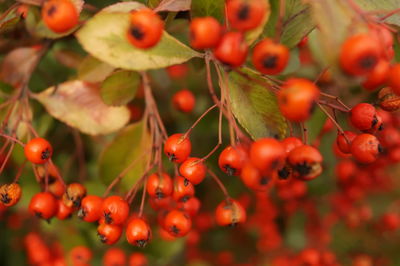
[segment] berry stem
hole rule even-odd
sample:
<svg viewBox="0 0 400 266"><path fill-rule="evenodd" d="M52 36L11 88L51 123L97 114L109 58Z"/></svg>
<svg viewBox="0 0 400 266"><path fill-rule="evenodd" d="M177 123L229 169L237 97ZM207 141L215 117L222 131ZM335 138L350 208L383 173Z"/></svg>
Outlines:
<svg viewBox="0 0 400 266"><path fill-rule="evenodd" d="M72 129L72 133L76 146L76 154L78 163L79 171L79 179L82 183L84 181L84 177L85 179L87 173L86 168L84 149L84 148L81 136L79 132L75 129Z"/></svg>
<svg viewBox="0 0 400 266"><path fill-rule="evenodd" d="M210 175L215 181L218 185L222 191L225 197L228 199L230 198L229 194L226 188L219 178L217 176L212 170L208 169L208 172Z"/></svg>
<svg viewBox="0 0 400 266"><path fill-rule="evenodd" d="M284 0L280 0L279 3L279 15L276 26L275 36L275 40L278 41L279 41L282 33L283 27L283 22L285 14L286 5L286 1Z"/></svg>
<svg viewBox="0 0 400 266"><path fill-rule="evenodd" d="M26 158L24 161L19 168L19 169L14 179L13 183L17 183L18 182L20 177L22 174L27 162Z"/></svg>
<svg viewBox="0 0 400 266"><path fill-rule="evenodd" d="M319 106L319 107L327 116L335 125L342 135L343 133L344 135L344 130L342 128L326 109L319 103L316 104Z"/></svg>
<svg viewBox="0 0 400 266"><path fill-rule="evenodd" d="M141 218L143 213L145 200L146 196L146 191L147 179L147 175L144 181L143 189L142 194L141 202L138 216L140 217L138 218Z"/></svg>
<svg viewBox="0 0 400 266"><path fill-rule="evenodd" d="M346 109L346 111L348 111L352 108L349 108L345 103L344 105L343 101L341 101L339 97L335 96L322 92L321 91L321 95L335 100L336 101ZM337 109L339 108L334 108Z"/></svg>
<svg viewBox="0 0 400 266"><path fill-rule="evenodd" d="M400 12L400 8L396 8L398 9L395 9L391 11L382 17L378 19L380 20L378 21L383 21L392 16L395 15L395 14Z"/></svg>
<svg viewBox="0 0 400 266"><path fill-rule="evenodd" d="M212 110L216 107L217 107L217 104L214 104L214 105L208 108L194 123L187 131L184 135L184 138L187 138L190 134L191 132L194 128L205 116L206 115Z"/></svg>
<svg viewBox="0 0 400 266"><path fill-rule="evenodd" d="M14 148L15 143L13 142L12 142L8 152L2 164L0 169L0 173L2 173L11 155Z"/></svg>
<svg viewBox="0 0 400 266"><path fill-rule="evenodd" d="M23 148L25 145L25 144L16 138L5 134L4 133L0 133L0 137L1 136L9 140L22 146Z"/></svg>
<svg viewBox="0 0 400 266"><path fill-rule="evenodd" d="M59 172L57 167L54 164L51 158L50 158L48 162L54 170L56 176L63 186L65 188L67 187L64 181Z"/></svg>

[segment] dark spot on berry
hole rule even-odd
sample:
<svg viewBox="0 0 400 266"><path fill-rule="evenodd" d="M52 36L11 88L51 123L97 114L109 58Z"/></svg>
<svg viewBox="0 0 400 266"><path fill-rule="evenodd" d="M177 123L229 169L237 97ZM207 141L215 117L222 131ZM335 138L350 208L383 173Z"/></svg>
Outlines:
<svg viewBox="0 0 400 266"><path fill-rule="evenodd" d="M157 191L155 195L157 199L161 199L165 197L164 193L159 191Z"/></svg>
<svg viewBox="0 0 400 266"><path fill-rule="evenodd" d="M147 242L147 240L143 240L145 239L141 240L137 240L136 243L137 246L142 248L146 246Z"/></svg>
<svg viewBox="0 0 400 266"><path fill-rule="evenodd" d="M378 126L378 131L382 131L384 128L383 122L382 124L380 124L379 128Z"/></svg>
<svg viewBox="0 0 400 266"><path fill-rule="evenodd" d="M35 216L38 218L42 218L42 213L40 212L35 212Z"/></svg>
<svg viewBox="0 0 400 266"><path fill-rule="evenodd" d="M81 205L81 197L79 197L71 199L72 202L74 207L79 208Z"/></svg>
<svg viewBox="0 0 400 266"><path fill-rule="evenodd" d="M50 150L46 148L43 152L42 150L41 157L41 159L44 160L49 159L51 154Z"/></svg>
<svg viewBox="0 0 400 266"><path fill-rule="evenodd" d="M0 199L3 204L7 204L10 203L11 199L8 194L9 193L3 193L5 194L1 194L1 199Z"/></svg>
<svg viewBox="0 0 400 266"><path fill-rule="evenodd" d="M383 153L384 149L383 148L379 143L378 146L378 151L379 153Z"/></svg>
<svg viewBox="0 0 400 266"><path fill-rule="evenodd" d="M106 236L103 235L98 233L99 238L102 243L106 243L107 241L107 240Z"/></svg>
<svg viewBox="0 0 400 266"><path fill-rule="evenodd" d="M275 68L277 64L278 56L276 55L268 55L264 56L264 57L262 61L262 65L266 68Z"/></svg>
<svg viewBox="0 0 400 266"><path fill-rule="evenodd" d="M262 185L267 185L269 183L269 179L266 177L262 177L259 182L261 186Z"/></svg>
<svg viewBox="0 0 400 266"><path fill-rule="evenodd" d="M143 39L145 35L141 29L135 26L132 26L130 30L130 34L136 39L138 40L142 40Z"/></svg>
<svg viewBox="0 0 400 266"><path fill-rule="evenodd" d="M377 62L377 58L376 57L371 55L367 55L359 60L359 66L363 69L367 70L371 69L375 66Z"/></svg>
<svg viewBox="0 0 400 266"><path fill-rule="evenodd" d="M106 224L110 224L114 221L113 220L111 216L111 214L109 211L108 213L104 212L104 219Z"/></svg>
<svg viewBox="0 0 400 266"><path fill-rule="evenodd" d="M51 5L47 12L47 15L51 17L52 16L56 13L57 9L58 8L54 5Z"/></svg>
<svg viewBox="0 0 400 266"><path fill-rule="evenodd" d="M237 224L236 222L233 222L227 225L229 226L227 227L234 228L238 225Z"/></svg>
<svg viewBox="0 0 400 266"><path fill-rule="evenodd" d="M284 180L288 179L289 175L290 175L290 171L289 171L288 167L284 166L282 169L278 170L278 178L282 180Z"/></svg>
<svg viewBox="0 0 400 266"><path fill-rule="evenodd" d="M170 161L173 162L177 160L177 158L174 153L171 153L167 152L167 155Z"/></svg>
<svg viewBox="0 0 400 266"><path fill-rule="evenodd" d="M378 120L376 116L377 115L375 115L371 123L371 126L372 128L375 127L375 126L378 122Z"/></svg>
<svg viewBox="0 0 400 266"><path fill-rule="evenodd" d="M180 201L183 202L187 202L190 198L190 196L186 195L182 197L181 197Z"/></svg>
<svg viewBox="0 0 400 266"><path fill-rule="evenodd" d="M189 180L185 178L184 179L184 185L185 187L189 185Z"/></svg>
<svg viewBox="0 0 400 266"><path fill-rule="evenodd" d="M86 210L84 208L80 208L78 211L77 216L81 219L85 218L87 214Z"/></svg>
<svg viewBox="0 0 400 266"><path fill-rule="evenodd" d="M274 170L279 166L280 162L279 160L274 160L273 162L272 160L271 166L271 170Z"/></svg>
<svg viewBox="0 0 400 266"><path fill-rule="evenodd" d="M242 4L239 9L237 13L237 18L240 20L247 20L249 18L250 12L250 7L246 4Z"/></svg>
<svg viewBox="0 0 400 266"><path fill-rule="evenodd" d="M175 235L178 235L180 231L175 225L174 225L170 227L170 232Z"/></svg>
<svg viewBox="0 0 400 266"><path fill-rule="evenodd" d="M234 175L236 172L237 172L235 168L234 168L229 165L224 165L223 168L224 168L224 172L228 174L230 176Z"/></svg>
<svg viewBox="0 0 400 266"><path fill-rule="evenodd" d="M306 163L308 162L304 162L302 163L296 164L294 167L295 171L299 173L301 177L302 176L306 176L311 172L312 168L311 166Z"/></svg>

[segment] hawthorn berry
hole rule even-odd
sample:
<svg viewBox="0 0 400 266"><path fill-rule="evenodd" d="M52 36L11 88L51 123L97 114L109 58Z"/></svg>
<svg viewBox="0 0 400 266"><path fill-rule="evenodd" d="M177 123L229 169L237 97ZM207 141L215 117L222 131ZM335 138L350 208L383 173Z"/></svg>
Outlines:
<svg viewBox="0 0 400 266"><path fill-rule="evenodd" d="M147 222L140 218L133 218L128 222L126 230L126 236L127 240L130 244L135 245L139 247L145 247L148 242L150 241L152 233L150 227Z"/></svg>
<svg viewBox="0 0 400 266"><path fill-rule="evenodd" d="M61 200L57 200L58 206L56 215L57 219L62 220L64 220L71 217L72 216L73 208L69 206L68 206Z"/></svg>
<svg viewBox="0 0 400 266"><path fill-rule="evenodd" d="M323 158L319 151L315 148L311 146L307 145L303 145L292 150L289 154L287 159L289 163L293 169L293 173L296 177L306 181L311 180L319 176L322 172L322 165Z"/></svg>
<svg viewBox="0 0 400 266"><path fill-rule="evenodd" d="M158 231L159 237L165 241L172 242L170 241L174 241L178 238L174 236L166 230L164 228L160 227Z"/></svg>
<svg viewBox="0 0 400 266"><path fill-rule="evenodd" d="M175 93L172 99L173 107L174 105L175 109L184 113L189 113L193 111L195 104L195 96L190 90L184 89Z"/></svg>
<svg viewBox="0 0 400 266"><path fill-rule="evenodd" d="M51 30L56 33L63 33L68 31L75 27L78 23L79 15L77 10L74 4L71 0L48 0L44 2L42 10L42 17L44 22L47 26Z"/></svg>
<svg viewBox="0 0 400 266"><path fill-rule="evenodd" d="M400 95L400 63L396 63L398 64L395 64L390 68L388 76L388 84L392 89L395 94Z"/></svg>
<svg viewBox="0 0 400 266"><path fill-rule="evenodd" d="M394 56L394 52L393 45L394 43L393 38L394 40L392 33L383 25L379 24L375 23L377 24L369 24L370 32L372 35L378 42L380 46L381 52L381 57L387 60L391 60Z"/></svg>
<svg viewBox="0 0 400 266"><path fill-rule="evenodd" d="M72 183L67 186L66 191L63 196L63 201L66 206L70 207L79 208L81 204L81 200L86 196L86 189L82 184L76 183Z"/></svg>
<svg viewBox="0 0 400 266"><path fill-rule="evenodd" d="M285 158L285 151L283 146L278 140L271 138L262 138L254 142L253 142L250 148L250 159L253 165L258 169L263 172L269 172L274 171L281 168L284 164Z"/></svg>
<svg viewBox="0 0 400 266"><path fill-rule="evenodd" d="M180 174L194 185L196 185L202 182L206 175L207 168L204 163L200 158L192 157L184 161L181 165L179 169Z"/></svg>
<svg viewBox="0 0 400 266"><path fill-rule="evenodd" d="M336 139L337 145L341 152L346 153L346 154L351 153L350 148L351 150L351 144L354 139L354 138L358 135L351 131L345 131L342 133L340 132L339 131Z"/></svg>
<svg viewBox="0 0 400 266"><path fill-rule="evenodd" d="M351 145L351 152L354 157L357 161L361 163L368 164L374 162L377 158L382 149L378 140L374 135L368 134L359 134L353 141Z"/></svg>
<svg viewBox="0 0 400 266"><path fill-rule="evenodd" d="M380 58L381 51L379 43L374 37L367 33L362 33L351 36L342 45L339 58L341 67L347 74L356 76L360 75L364 75L372 71L378 62Z"/></svg>
<svg viewBox="0 0 400 266"><path fill-rule="evenodd" d="M78 217L87 222L94 222L100 219L102 215L102 206L103 200L101 197L94 195L88 195L82 199L80 208L78 211Z"/></svg>
<svg viewBox="0 0 400 266"><path fill-rule="evenodd" d="M177 79L184 78L187 74L189 70L189 68L187 64L183 63L184 64L179 64L170 66L166 68L166 70L170 78L175 79Z"/></svg>
<svg viewBox="0 0 400 266"><path fill-rule="evenodd" d="M16 205L19 201L21 197L22 193L21 187L17 184L16 183L12 183L10 184L4 184L0 186L0 202L5 206L10 207Z"/></svg>
<svg viewBox="0 0 400 266"><path fill-rule="evenodd" d="M161 178L158 173L154 173L149 176L147 181L146 188L148 193L151 197L162 198L166 197L171 195L173 191L173 185L171 177L167 174L163 172Z"/></svg>
<svg viewBox="0 0 400 266"><path fill-rule="evenodd" d="M223 63L231 67L238 67L242 65L245 61L247 56L248 50L248 46L246 42L242 33L238 32L228 32L223 35L219 43L214 50L214 54L217 59Z"/></svg>
<svg viewBox="0 0 400 266"><path fill-rule="evenodd" d="M400 226L400 217L397 213L389 212L384 214L383 215L380 222L383 229L389 231L396 231Z"/></svg>
<svg viewBox="0 0 400 266"><path fill-rule="evenodd" d="M380 59L373 69L372 70L372 71L367 74L365 79L362 84L362 86L366 89L370 91L374 90L379 87L385 84L387 80L389 73L390 68L389 63L389 62L383 59Z"/></svg>
<svg viewBox="0 0 400 266"><path fill-rule="evenodd" d="M185 202L195 195L195 190L193 184L188 180L183 177L179 176L176 176L174 180L173 191L172 198L177 202Z"/></svg>
<svg viewBox="0 0 400 266"><path fill-rule="evenodd" d="M304 122L309 118L313 111L315 106L315 102L319 99L320 93L319 88L312 82L306 79L300 78L291 78L286 81L282 86L277 95L278 99L278 103L280 110L286 119L295 122Z"/></svg>
<svg viewBox="0 0 400 266"><path fill-rule="evenodd" d="M186 235L190 230L192 225L192 222L190 216L186 213L182 211L178 210L170 210L165 217L164 223L164 227L166 231L175 237L182 237Z"/></svg>
<svg viewBox="0 0 400 266"><path fill-rule="evenodd" d="M128 266L146 266L148 265L148 261L147 257L143 254L138 252L133 252L129 257L128 262Z"/></svg>
<svg viewBox="0 0 400 266"><path fill-rule="evenodd" d="M27 143L24 148L25 157L31 162L35 164L43 164L49 160L51 158L53 150L51 144L46 140L42 138L34 138Z"/></svg>
<svg viewBox="0 0 400 266"><path fill-rule="evenodd" d="M400 131L393 127L389 127L382 130L379 135L378 138L382 147L388 148L392 148L397 146L400 145Z"/></svg>
<svg viewBox="0 0 400 266"><path fill-rule="evenodd" d="M350 182L355 176L358 170L357 165L351 160L343 160L339 162L338 162L335 167L335 173L339 183L341 184L345 184Z"/></svg>
<svg viewBox="0 0 400 266"><path fill-rule="evenodd" d="M384 111L391 112L397 111L400 107L400 96L396 94L393 92L392 88L388 87L384 87L379 91L378 96L379 105Z"/></svg>
<svg viewBox="0 0 400 266"><path fill-rule="evenodd" d="M123 250L119 248L109 248L105 253L103 257L103 262L102 260L103 266L125 266L127 262L127 258Z"/></svg>
<svg viewBox="0 0 400 266"><path fill-rule="evenodd" d="M300 138L294 137L287 137L281 141L281 143L283 146L285 150L287 156L294 148L304 145L302 141L302 140L298 139Z"/></svg>
<svg viewBox="0 0 400 266"><path fill-rule="evenodd" d="M268 38L266 38L257 43L253 50L252 59L253 64L257 70L264 74L271 75L275 75L281 73L286 67L289 60L289 51L287 47L281 44L277 43L273 40Z"/></svg>
<svg viewBox="0 0 400 266"><path fill-rule="evenodd" d="M194 197L192 197L187 200L188 201L183 202L183 201L178 202L177 207L179 209L185 212L191 216L191 217L195 217L197 214L201 206L201 202L198 198Z"/></svg>
<svg viewBox="0 0 400 266"><path fill-rule="evenodd" d="M101 242L105 244L111 245L116 243L120 238L122 233L122 228L120 225L112 224L100 223L97 229L97 233Z"/></svg>
<svg viewBox="0 0 400 266"><path fill-rule="evenodd" d="M193 48L198 49L203 49L214 48L218 43L221 37L222 33L221 25L219 23L215 18L211 17L201 17L199 18L195 18L191 21L189 31L190 29L190 44Z"/></svg>
<svg viewBox="0 0 400 266"><path fill-rule="evenodd" d="M101 219L107 224L111 224L120 225L124 224L124 223L128 217L129 213L129 207L128 203L124 199L119 196L109 196L103 200L101 212L102 212L102 216Z"/></svg>
<svg viewBox="0 0 400 266"><path fill-rule="evenodd" d="M270 187L270 183L272 179L272 177L265 174L262 174L258 168L256 168L250 161L246 163L245 163L242 169L241 175L240 176L243 183L249 188L256 191L265 191Z"/></svg>
<svg viewBox="0 0 400 266"><path fill-rule="evenodd" d="M56 198L51 193L47 192L42 192L35 194L31 199L29 206L29 210L31 214L35 215L40 218L47 220L51 218L56 215L58 208L58 204Z"/></svg>
<svg viewBox="0 0 400 266"><path fill-rule="evenodd" d="M149 201L151 208L152 208L157 211L157 210L168 209L172 204L172 198L170 197L158 198L154 197L150 197Z"/></svg>
<svg viewBox="0 0 400 266"><path fill-rule="evenodd" d="M221 153L218 160L218 164L221 170L231 176L234 175L240 175L242 167L248 158L247 152L245 148L240 145L236 145L238 146L229 146L224 149Z"/></svg>
<svg viewBox="0 0 400 266"><path fill-rule="evenodd" d="M263 0L254 0L250 1L246 0L226 0L226 10L227 18L231 27L241 31L247 31L255 28L259 26L262 22L265 15L267 11L267 3Z"/></svg>
<svg viewBox="0 0 400 266"><path fill-rule="evenodd" d="M154 46L159 42L162 37L164 27L164 23L158 15L152 10L147 8L143 8L143 9L131 11L130 18L130 25L127 34L128 39L131 44L137 48L146 49L150 48Z"/></svg>
<svg viewBox="0 0 400 266"><path fill-rule="evenodd" d="M76 246L69 252L69 256L71 259L72 264L75 265L80 266L89 265L93 255L92 251L87 247L85 246Z"/></svg>
<svg viewBox="0 0 400 266"><path fill-rule="evenodd" d="M225 199L218 205L216 209L215 214L216 223L220 226L228 226L233 227L239 224L241 224L245 223L246 219L246 211L238 201L231 199Z"/></svg>
<svg viewBox="0 0 400 266"><path fill-rule="evenodd" d="M179 133L172 135L166 140L166 141L164 145L164 153L168 156L169 160L175 163L181 163L185 161L189 156L191 152L191 143L190 139L183 134Z"/></svg>
<svg viewBox="0 0 400 266"><path fill-rule="evenodd" d="M378 122L377 115L375 107L370 104L366 103L359 103L351 109L349 118L352 125L356 128L362 131L365 131L370 130L375 127Z"/></svg>

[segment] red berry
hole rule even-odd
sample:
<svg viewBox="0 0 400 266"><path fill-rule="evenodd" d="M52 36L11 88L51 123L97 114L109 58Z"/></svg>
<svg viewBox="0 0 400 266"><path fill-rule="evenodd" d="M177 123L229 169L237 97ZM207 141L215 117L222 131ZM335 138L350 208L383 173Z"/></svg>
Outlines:
<svg viewBox="0 0 400 266"><path fill-rule="evenodd" d="M195 157L191 157L182 163L179 169L180 174L185 178L189 180L192 184L196 185L202 182L206 175L207 168L204 163L201 159Z"/></svg>
<svg viewBox="0 0 400 266"><path fill-rule="evenodd" d="M101 242L105 244L111 245L116 243L120 238L122 233L122 227L119 225L112 224L100 223L97 229L97 233Z"/></svg>
<svg viewBox="0 0 400 266"><path fill-rule="evenodd" d="M91 250L87 247L83 246L77 246L72 249L71 249L69 253L69 257L71 258L71 261L74 266L79 266L90 265L90 262L93 256L93 254Z"/></svg>
<svg viewBox="0 0 400 266"><path fill-rule="evenodd" d="M184 89L175 93L172 99L173 106L179 111L186 113L190 113L194 109L195 103L195 96L190 90Z"/></svg>
<svg viewBox="0 0 400 266"><path fill-rule="evenodd" d="M187 64L183 63L184 64L173 65L166 68L166 70L171 79L178 79L186 77L187 74L189 70L189 68Z"/></svg>
<svg viewBox="0 0 400 266"><path fill-rule="evenodd" d="M358 170L357 165L351 160L345 160L338 162L335 167L335 173L339 182L339 183L344 184L349 183L355 176Z"/></svg>
<svg viewBox="0 0 400 266"><path fill-rule="evenodd" d="M180 237L184 236L190 231L192 224L191 220L189 215L182 211L176 210L172 210L166 215L164 223L164 227L172 236L176 237Z"/></svg>
<svg viewBox="0 0 400 266"><path fill-rule="evenodd" d="M0 201L2 205L9 207L16 205L19 201L21 197L22 193L21 186L15 183L10 183L12 184L4 184L0 186Z"/></svg>
<svg viewBox="0 0 400 266"><path fill-rule="evenodd" d="M231 199L226 199L219 204L215 212L216 222L219 226L235 226L239 224L245 223L246 219L246 212L245 210L238 201Z"/></svg>
<svg viewBox="0 0 400 266"><path fill-rule="evenodd" d="M149 199L150 207L157 211L158 210L167 209L171 206L172 202L172 198L171 197L159 198L152 197Z"/></svg>
<svg viewBox="0 0 400 266"><path fill-rule="evenodd" d="M128 222L126 230L126 236L127 240L130 244L135 245L139 247L145 247L148 242L150 241L151 237L151 230L147 222L140 218L133 218Z"/></svg>
<svg viewBox="0 0 400 266"><path fill-rule="evenodd" d="M193 48L197 49L201 49L214 48L218 43L221 37L222 31L221 27L219 23L215 18L211 17L204 17L200 18L195 18L191 21L190 26L190 44Z"/></svg>
<svg viewBox="0 0 400 266"><path fill-rule="evenodd" d="M285 117L289 120L295 122L304 122L309 118L313 111L316 102L319 98L320 94L319 88L312 82L308 80L301 78L291 78L286 81L282 86L278 93L278 102L280 110Z"/></svg>
<svg viewBox="0 0 400 266"><path fill-rule="evenodd" d="M102 204L102 208L101 210L102 214L102 218L101 219L107 224L111 224L120 225L124 224L124 223L128 217L129 213L129 207L128 203L124 199L119 196L110 196L106 198L105 198Z"/></svg>
<svg viewBox="0 0 400 266"><path fill-rule="evenodd" d="M174 200L178 202L185 202L195 195L195 190L193 184L188 180L183 177L179 176L176 176L174 180L173 193L172 195Z"/></svg>
<svg viewBox="0 0 400 266"><path fill-rule="evenodd" d="M241 174L241 179L246 186L251 189L257 191L265 191L270 187L270 183L272 179L272 177L271 176L263 175L251 162L247 162L243 167Z"/></svg>
<svg viewBox="0 0 400 266"><path fill-rule="evenodd" d="M123 250L119 248L109 248L105 253L103 257L103 266L125 266L127 262L127 259L125 254Z"/></svg>
<svg viewBox="0 0 400 266"><path fill-rule="evenodd" d="M89 195L85 197L84 197L81 202L81 206L78 212L78 217L87 222L94 222L100 219L102 215L102 206L103 200L101 197L93 195Z"/></svg>
<svg viewBox="0 0 400 266"><path fill-rule="evenodd" d="M129 266L145 266L149 265L147 257L143 254L138 252L134 252L129 256L128 265Z"/></svg>
<svg viewBox="0 0 400 266"><path fill-rule="evenodd" d="M396 231L400 226L400 216L396 213L385 213L381 218L382 227L386 230L389 231Z"/></svg>
<svg viewBox="0 0 400 266"><path fill-rule="evenodd" d="M294 148L295 148L299 147L305 144L303 144L302 140L296 137L287 137L281 141L281 143L283 146L285 150L287 156Z"/></svg>
<svg viewBox="0 0 400 266"><path fill-rule="evenodd" d="M299 178L305 180L311 180L319 176L322 172L322 165L323 158L319 151L315 148L311 146L307 145L303 145L292 150L289 155L287 160L293 169L294 175Z"/></svg>
<svg viewBox="0 0 400 266"><path fill-rule="evenodd" d="M177 207L179 209L185 212L191 216L192 217L196 216L201 206L201 203L199 199L195 197L191 197L191 198L184 202L178 202Z"/></svg>
<svg viewBox="0 0 400 266"><path fill-rule="evenodd" d="M392 89L395 94L400 95L400 63L396 63L398 64L395 64L390 68L388 76L388 84Z"/></svg>
<svg viewBox="0 0 400 266"><path fill-rule="evenodd" d="M358 34L348 38L344 43L341 48L340 57L340 64L342 68L347 74L354 75L364 75L372 71L379 60L381 51L378 41L369 34Z"/></svg>
<svg viewBox="0 0 400 266"><path fill-rule="evenodd" d="M269 173L276 170L281 168L284 164L285 156L286 156L284 148L282 144L278 140L271 138L263 138L256 141L251 145L250 152L250 158L253 165L261 171Z"/></svg>
<svg viewBox="0 0 400 266"><path fill-rule="evenodd" d="M388 148L392 148L400 145L400 131L393 127L389 127L384 129L383 129L378 138L382 146L383 147Z"/></svg>
<svg viewBox="0 0 400 266"><path fill-rule="evenodd" d="M154 46L159 42L163 35L164 23L159 16L152 10L147 8L143 8L143 9L131 11L130 18L130 26L127 35L127 37L131 44L137 47L137 48L146 49L150 48Z"/></svg>
<svg viewBox="0 0 400 266"><path fill-rule="evenodd" d="M220 169L229 175L240 175L243 166L248 157L247 152L243 146L237 145L239 146L232 147L234 146L229 146L224 149L220 154L218 162Z"/></svg>
<svg viewBox="0 0 400 266"><path fill-rule="evenodd" d="M86 196L86 188L82 185L78 183L72 183L67 186L66 191L63 196L63 201L66 206L79 208L81 204L81 200Z"/></svg>
<svg viewBox="0 0 400 266"><path fill-rule="evenodd" d="M68 31L75 27L78 23L79 15L77 10L73 2L69 0L49 0L44 2L42 10L42 17L44 22L48 28L57 33L63 33Z"/></svg>
<svg viewBox="0 0 400 266"><path fill-rule="evenodd" d="M228 32L223 35L219 43L215 49L214 52L215 57L220 61L225 64L232 67L238 67L242 65L245 61L247 56L248 50L248 46L246 42L242 33L236 32Z"/></svg>
<svg viewBox="0 0 400 266"><path fill-rule="evenodd" d="M376 65L372 70L371 72L366 75L366 79L363 81L362 86L366 89L370 91L374 90L383 85L386 83L389 73L390 68L389 63L389 62L383 59L380 59Z"/></svg>
<svg viewBox="0 0 400 266"><path fill-rule="evenodd" d="M341 152L346 153L346 154L351 153L351 144L354 139L354 138L358 135L351 131L345 131L342 133L338 133L336 141L339 149L340 149Z"/></svg>
<svg viewBox="0 0 400 266"><path fill-rule="evenodd" d="M360 103L353 107L350 112L350 121L353 126L358 129L362 131L366 131L371 129L376 125L378 121L375 107L370 104L364 103Z"/></svg>
<svg viewBox="0 0 400 266"><path fill-rule="evenodd" d="M173 191L173 186L171 177L167 174L166 173L162 173L162 177L160 177L158 173L154 173L149 176L147 181L146 188L148 193L151 197L162 198L167 197L171 195Z"/></svg>
<svg viewBox="0 0 400 266"><path fill-rule="evenodd" d="M68 206L64 204L62 200L57 200L58 206L56 216L59 220L63 220L71 217L73 210L73 208Z"/></svg>
<svg viewBox="0 0 400 266"><path fill-rule="evenodd" d="M172 162L177 163L181 163L185 161L189 156L191 152L191 143L190 139L183 134L177 133L178 134L171 135L166 141L164 145L164 152Z"/></svg>
<svg viewBox="0 0 400 266"><path fill-rule="evenodd" d="M43 164L49 160L51 158L53 150L51 144L46 140L42 138L34 138L27 143L24 148L25 157L31 162L35 164Z"/></svg>
<svg viewBox="0 0 400 266"><path fill-rule="evenodd" d="M262 22L265 15L267 11L267 3L263 0L254 0L250 1L244 0L226 0L226 12L228 21L230 26L236 29L241 31L245 31L253 29L259 26Z"/></svg>
<svg viewBox="0 0 400 266"><path fill-rule="evenodd" d="M253 50L252 60L253 64L257 70L264 74L275 75L281 73L286 67L289 60L289 51L287 47L272 40L273 39L266 38L257 43Z"/></svg>
<svg viewBox="0 0 400 266"><path fill-rule="evenodd" d="M381 147L377 138L374 136L370 134L359 134L353 141L351 147L351 152L355 159L361 163L368 164L374 162L377 158L381 150Z"/></svg>
<svg viewBox="0 0 400 266"><path fill-rule="evenodd" d="M58 207L58 204L56 199L51 193L47 192L41 192L33 196L30 202L29 206L29 210L31 214L35 215L40 218L47 220L51 218L56 215Z"/></svg>

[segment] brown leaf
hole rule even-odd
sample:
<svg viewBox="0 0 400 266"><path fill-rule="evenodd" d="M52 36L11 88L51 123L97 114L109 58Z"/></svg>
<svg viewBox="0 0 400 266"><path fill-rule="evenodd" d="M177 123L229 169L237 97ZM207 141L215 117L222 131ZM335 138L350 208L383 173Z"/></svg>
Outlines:
<svg viewBox="0 0 400 266"><path fill-rule="evenodd" d="M111 107L104 104L100 96L98 86L93 84L75 80L63 83L57 86L51 87L40 93L32 96L43 104L49 113L56 118L70 126L76 128L85 134L96 135L108 134L117 131L127 124L130 115L128 110L125 106L119 107Z"/></svg>
<svg viewBox="0 0 400 266"><path fill-rule="evenodd" d="M191 0L164 0L154 9L156 13L157 12L165 11L176 12L190 10L191 4Z"/></svg>
<svg viewBox="0 0 400 266"><path fill-rule="evenodd" d="M83 57L79 54L73 51L65 49L61 49L63 50L58 50L54 52L54 56L57 61L66 66L70 68L78 68L82 61L83 61Z"/></svg>

